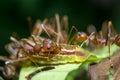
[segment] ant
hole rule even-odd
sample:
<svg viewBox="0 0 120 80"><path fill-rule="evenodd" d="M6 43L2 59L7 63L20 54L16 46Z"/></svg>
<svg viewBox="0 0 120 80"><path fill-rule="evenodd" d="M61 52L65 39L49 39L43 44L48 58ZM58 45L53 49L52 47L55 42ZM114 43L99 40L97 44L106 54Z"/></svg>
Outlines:
<svg viewBox="0 0 120 80"><path fill-rule="evenodd" d="M108 46L109 60L110 67L109 71L111 75L112 74L113 74L110 70L111 69L113 69L113 65L112 61L110 57L111 55L110 56L111 51L110 53L110 47L112 44L116 44L116 45L120 46L120 34L116 34L111 21L107 21L109 22L104 22L101 30L98 34L97 31L94 31L93 33L93 30L89 36L85 33L83 32L78 32L74 40L74 42L82 42L81 47L86 43L88 44L86 45L88 45L95 48L96 50L96 47ZM88 28L91 29L96 30L92 28L95 28L93 26Z"/></svg>
<svg viewBox="0 0 120 80"><path fill-rule="evenodd" d="M117 35L115 35L114 29L112 25L112 22L110 21L108 21L107 25L102 27L102 28L101 32L100 30L98 34L97 31L95 31L91 32L89 36L85 33L83 32L78 32L74 39L74 42L77 42L75 43L79 42L83 42L81 46L87 42L90 44L91 44L96 47L96 46L100 46L98 45L103 46L108 45L109 47L109 45L114 43L118 45L119 45L119 34ZM91 25L89 29L93 29L95 27L92 26L91 28Z"/></svg>
<svg viewBox="0 0 120 80"><path fill-rule="evenodd" d="M16 67L23 66L21 65L28 61L29 60L35 64L36 66L37 64L35 63L37 63L32 57L36 56L34 57L40 56L39 59L40 57L43 58L41 57L48 59L50 58L46 57L46 54L49 53L55 54L59 52L56 52L60 50L54 42L50 40L45 39L41 42L42 41L39 41L41 44L36 43L37 41L34 39L39 39L32 35L29 39L23 39L19 40L19 41L17 40L13 37L9 38L12 40L12 43L9 43L9 44L5 46L6 50L10 53L10 57L9 58L2 56L0 56L0 60L5 61L5 65L4 67L0 67L0 68L3 72L4 76L9 79L14 77L16 74L17 76ZM31 37L32 40L30 40Z"/></svg>
<svg viewBox="0 0 120 80"><path fill-rule="evenodd" d="M80 46L76 45L68 45L67 42L68 35L67 31L63 31L65 30L68 29L67 19L66 15L63 19L63 22L62 20L60 25L59 15L57 14L56 13L55 22L57 22L53 24L57 24L57 29L53 28L51 23L48 23L47 20L44 20L42 23L39 21L36 23L30 37L21 39L22 40L17 40L16 38L12 37L10 37L10 38L12 42L6 45L5 48L10 54L10 56L8 57L0 56L0 60L5 61L5 65L4 67L0 67L0 70L3 71L4 76L9 79L12 78L17 75L17 73L16 68L17 68L23 65L29 61L30 61L37 66L39 66L39 64L50 64L54 65L55 64L68 63L81 62L87 59L89 55L89 52L83 50ZM48 70L54 69L54 67L48 65L48 68L46 67L40 70L36 71L32 73L27 76L26 77L27 80L31 80L32 77L39 72L43 71ZM43 37L41 37L41 35L42 31L45 31L49 38L51 38L52 35L53 37L54 35L55 39L50 39ZM64 59L62 60L61 61L61 57L64 58L66 58L66 54L69 60L65 61ZM74 56L75 58L75 59L71 61L71 56ZM64 27L59 27L62 26ZM64 30L62 30L63 28ZM82 57L82 61L81 59ZM55 37L56 36L58 37Z"/></svg>
<svg viewBox="0 0 120 80"><path fill-rule="evenodd" d="M40 20L37 21L32 31L32 35L39 36L39 37L43 35L40 35L44 32L43 31L47 34L47 36L46 38L48 38L52 40L57 43L67 43L68 33L68 17L66 16L63 17L61 21L60 20L59 15L57 14L55 14L55 18L51 21L47 20L49 19L44 19L42 23ZM29 23L31 22L30 20ZM42 38L44 38L43 36Z"/></svg>
<svg viewBox="0 0 120 80"><path fill-rule="evenodd" d="M106 26L107 30L106 28L107 32L105 35L107 36L103 36L104 32L105 31L100 31L100 32L98 35L96 32L92 32L89 36L85 33L83 32L78 32L78 33L75 38L74 41L77 42L84 42L81 44L81 48L86 42L92 43L92 45L97 46L103 46L107 45L108 47L109 57L110 55L110 45L114 43L118 45L119 45L119 40L118 42L119 38L119 35L115 35L114 32L112 25L112 23L113 22L109 21L107 27ZM111 69L113 65L110 58L110 63ZM66 49L67 50L63 49L62 49L60 50L69 51Z"/></svg>

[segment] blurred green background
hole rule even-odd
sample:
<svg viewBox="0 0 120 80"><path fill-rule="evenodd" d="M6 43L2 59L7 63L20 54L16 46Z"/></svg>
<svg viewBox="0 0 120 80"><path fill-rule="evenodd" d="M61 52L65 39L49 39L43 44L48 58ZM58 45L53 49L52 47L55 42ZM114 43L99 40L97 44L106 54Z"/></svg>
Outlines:
<svg viewBox="0 0 120 80"><path fill-rule="evenodd" d="M27 18L30 16L33 20L34 22L38 19L44 20L42 19L46 18L50 18L55 16L53 15L58 12L61 17L66 14L69 18L69 26L75 25L78 29L80 31L85 31L87 26L87 25L92 24L96 26L97 30L99 30L101 26L103 21L108 20L112 20L113 24L118 32L120 32L120 27L119 29L120 21L120 1L118 0L80 0L79 2L76 0L37 0L0 0L0 55L7 55L6 50L5 52L4 46L5 44L10 42L10 40L9 39L13 32L16 32L21 38L29 36L30 32L29 30L29 26L27 22Z"/></svg>

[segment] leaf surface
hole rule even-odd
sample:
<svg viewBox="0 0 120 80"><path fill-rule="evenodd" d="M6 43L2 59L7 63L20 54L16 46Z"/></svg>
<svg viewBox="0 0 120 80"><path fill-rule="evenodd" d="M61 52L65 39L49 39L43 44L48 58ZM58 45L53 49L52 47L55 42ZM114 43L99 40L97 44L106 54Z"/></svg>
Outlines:
<svg viewBox="0 0 120 80"><path fill-rule="evenodd" d="M65 80L65 79L69 72L73 70L78 68L80 65L81 64L66 64L62 65L57 65L54 67L56 68L48 71L44 71L40 72L33 77L32 80L39 80L37 79L42 80L52 80L50 79L55 80ZM37 67L32 66L28 66L26 67L22 67L20 74L20 76L19 80L26 80L25 77L30 74L30 73L35 71L36 70L44 67L45 66Z"/></svg>

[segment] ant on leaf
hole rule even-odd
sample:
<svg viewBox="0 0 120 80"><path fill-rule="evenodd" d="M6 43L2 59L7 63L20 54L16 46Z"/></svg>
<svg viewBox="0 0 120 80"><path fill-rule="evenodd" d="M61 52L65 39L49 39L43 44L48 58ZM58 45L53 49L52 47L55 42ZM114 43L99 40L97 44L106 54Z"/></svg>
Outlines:
<svg viewBox="0 0 120 80"><path fill-rule="evenodd" d="M58 64L75 63L80 63L85 61L89 56L90 55L88 51L80 47L82 46L77 45L73 45L67 44L68 38L69 38L68 29L68 25L67 20L68 20L67 16L63 17L63 18L60 24L60 21L59 16L60 15L56 14L54 19L52 21L48 21L46 18L42 23L41 21L37 21L32 32L30 37L26 38L21 38L23 39L18 40L15 38L11 36L10 38L12 42L8 44L5 46L6 50L10 53L10 56L8 57L0 56L0 60L5 61L5 66L0 68L2 71L5 77L10 79L11 78L17 74L16 68L28 63L32 63L36 66L42 65L46 65L46 67L35 71L28 75L26 77L27 80L31 80L34 75L42 71L44 71L54 69L54 64L55 65ZM45 37L41 35L43 32L44 31L48 36L49 37ZM53 66L49 66L50 64L53 65Z"/></svg>
<svg viewBox="0 0 120 80"><path fill-rule="evenodd" d="M120 34L116 34L113 26L111 21L108 21L107 23L107 21L103 23L102 28L99 32L98 34L94 26L89 26L88 29L89 34L90 33L89 37L86 33L82 32L78 32L75 38L74 39L75 42L82 42L81 46L82 46L87 43L88 46L94 48L94 49L105 46L108 46L109 60L110 67L109 72L110 75L113 75L113 72L110 70L113 69L113 65L114 66L111 59L111 52L110 47L112 44L116 44L116 45L120 46Z"/></svg>

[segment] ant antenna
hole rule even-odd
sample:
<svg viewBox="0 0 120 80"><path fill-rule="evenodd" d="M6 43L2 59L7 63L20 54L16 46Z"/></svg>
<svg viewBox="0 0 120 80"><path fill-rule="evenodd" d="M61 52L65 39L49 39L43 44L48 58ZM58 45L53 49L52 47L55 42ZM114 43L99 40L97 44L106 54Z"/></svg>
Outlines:
<svg viewBox="0 0 120 80"><path fill-rule="evenodd" d="M66 30L67 34L69 29L68 26L68 17L67 16L63 16L62 20L61 21L61 28L65 30Z"/></svg>
<svg viewBox="0 0 120 80"><path fill-rule="evenodd" d="M87 43L88 40L94 35L95 35L95 32L92 32L89 36L80 46L83 47L84 44Z"/></svg>
<svg viewBox="0 0 120 80"><path fill-rule="evenodd" d="M70 43L71 43L74 38L73 36L73 38L69 40L70 37L73 30L73 29L77 32L78 32L77 28L75 26L71 26L73 27L71 28L69 33L71 34L68 35L68 39L67 42Z"/></svg>
<svg viewBox="0 0 120 80"><path fill-rule="evenodd" d="M40 20L39 19L36 23L32 32L32 35L38 36L42 33L43 29L48 36L49 38L50 36L50 35L47 30L46 31L45 24L43 22L42 24Z"/></svg>
<svg viewBox="0 0 120 80"><path fill-rule="evenodd" d="M32 35L39 36L42 32L42 30L40 26L41 25L41 21L39 20L37 20L35 24L31 33Z"/></svg>
<svg viewBox="0 0 120 80"><path fill-rule="evenodd" d="M32 35L33 42L37 45L37 42L35 40L34 35Z"/></svg>
<svg viewBox="0 0 120 80"><path fill-rule="evenodd" d="M17 46L21 45L19 41L13 37L11 35L10 40L14 42L15 42L16 46Z"/></svg>
<svg viewBox="0 0 120 80"><path fill-rule="evenodd" d="M43 29L48 36L49 38L50 36L50 35L47 31L44 25L45 24L41 24L42 29Z"/></svg>

